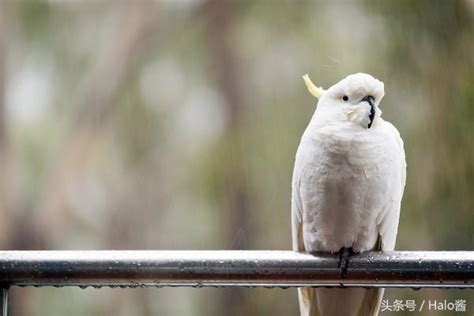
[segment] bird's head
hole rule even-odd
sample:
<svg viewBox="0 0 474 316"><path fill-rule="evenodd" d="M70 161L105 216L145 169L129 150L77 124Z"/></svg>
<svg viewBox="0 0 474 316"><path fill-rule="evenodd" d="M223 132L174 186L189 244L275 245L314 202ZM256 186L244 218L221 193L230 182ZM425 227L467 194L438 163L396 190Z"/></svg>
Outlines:
<svg viewBox="0 0 474 316"><path fill-rule="evenodd" d="M304 76L305 81L311 93L319 99L316 116L320 116L324 121L339 122L349 122L368 129L377 124L377 121L381 114L381 110L377 107L384 95L384 84L370 75L363 73L356 73L348 76L326 90L317 87L312 83L307 75Z"/></svg>

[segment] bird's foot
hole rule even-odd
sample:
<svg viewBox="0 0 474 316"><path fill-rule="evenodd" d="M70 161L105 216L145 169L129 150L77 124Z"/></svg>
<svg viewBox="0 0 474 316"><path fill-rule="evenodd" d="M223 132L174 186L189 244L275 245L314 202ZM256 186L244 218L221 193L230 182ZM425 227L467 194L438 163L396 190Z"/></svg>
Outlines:
<svg viewBox="0 0 474 316"><path fill-rule="evenodd" d="M350 258L350 256L354 254L352 248L348 248L344 247L339 250L338 255L338 267L340 271L341 278L344 278L346 276L349 264Z"/></svg>

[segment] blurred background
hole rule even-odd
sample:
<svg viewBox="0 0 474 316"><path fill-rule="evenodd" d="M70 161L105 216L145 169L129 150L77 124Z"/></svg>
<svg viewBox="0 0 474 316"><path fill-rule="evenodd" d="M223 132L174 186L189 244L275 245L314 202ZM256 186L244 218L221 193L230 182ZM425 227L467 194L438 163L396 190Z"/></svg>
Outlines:
<svg viewBox="0 0 474 316"><path fill-rule="evenodd" d="M366 72L385 82L386 96L381 105L385 118L397 126L404 140L408 166L408 178L402 208L397 250L474 250L474 134L474 0L439 1L203 1L199 0L123 1L0 1L0 245L2 249L94 250L99 249L232 249L265 250L290 249L290 184L295 153L302 133L314 110L316 100L308 93L300 76L308 71L314 82L326 88L353 72ZM191 289L183 288L143 289L13 288L11 292L11 315L297 315L296 290L266 289ZM469 316L474 310L474 291L387 289L388 300L466 300ZM425 315L445 315L449 312L431 312ZM393 312L397 315L415 315L411 312Z"/></svg>

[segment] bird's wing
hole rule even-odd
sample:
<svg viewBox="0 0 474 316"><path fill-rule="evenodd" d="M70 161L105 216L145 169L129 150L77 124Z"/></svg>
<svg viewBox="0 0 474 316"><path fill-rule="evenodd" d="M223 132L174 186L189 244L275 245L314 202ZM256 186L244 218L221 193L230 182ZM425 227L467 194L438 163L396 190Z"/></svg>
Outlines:
<svg viewBox="0 0 474 316"><path fill-rule="evenodd" d="M303 211L300 194L300 181L298 164L296 162L293 176L292 191L291 213L292 231L292 242L293 250L298 252L305 251L303 236ZM311 288L299 288L298 293L299 303L301 316L311 316L316 315L317 310L315 289Z"/></svg>
<svg viewBox="0 0 474 316"><path fill-rule="evenodd" d="M381 240L381 250L390 251L394 250L396 239L400 212L401 202L406 181L406 165L405 154L403 146L403 142L398 132L394 126L388 123L392 134L396 142L396 149L393 157L396 161L394 165L393 179L391 179L393 186L388 194L389 201L387 204L387 210L380 224L379 233Z"/></svg>
<svg viewBox="0 0 474 316"><path fill-rule="evenodd" d="M299 193L299 181L295 180L293 184L292 197L291 209L292 235L292 243L294 251L305 251L303 238L302 221L302 210L301 201Z"/></svg>
<svg viewBox="0 0 474 316"><path fill-rule="evenodd" d="M395 127L389 123L390 134L392 134L396 141L397 148L394 152L394 159L396 159L394 166L398 170L395 170L395 179L393 179L393 186L388 195L388 201L385 212L385 215L379 225L379 239L375 250L382 251L392 251L395 247L402 198L406 181L406 163L403 142L398 132ZM364 315L367 316L377 315L383 298L384 288L374 288L367 291L364 302Z"/></svg>

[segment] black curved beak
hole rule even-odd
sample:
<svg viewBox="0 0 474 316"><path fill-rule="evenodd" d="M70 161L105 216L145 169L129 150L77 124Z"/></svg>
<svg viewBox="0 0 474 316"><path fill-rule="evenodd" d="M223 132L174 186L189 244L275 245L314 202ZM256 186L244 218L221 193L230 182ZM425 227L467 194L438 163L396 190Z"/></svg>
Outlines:
<svg viewBox="0 0 474 316"><path fill-rule="evenodd" d="M369 127L369 130L372 125L374 118L375 114L375 110L374 99L373 97L369 95L370 96L365 96L361 101L361 102L364 101L368 102L371 108L370 109L369 118L368 129Z"/></svg>

